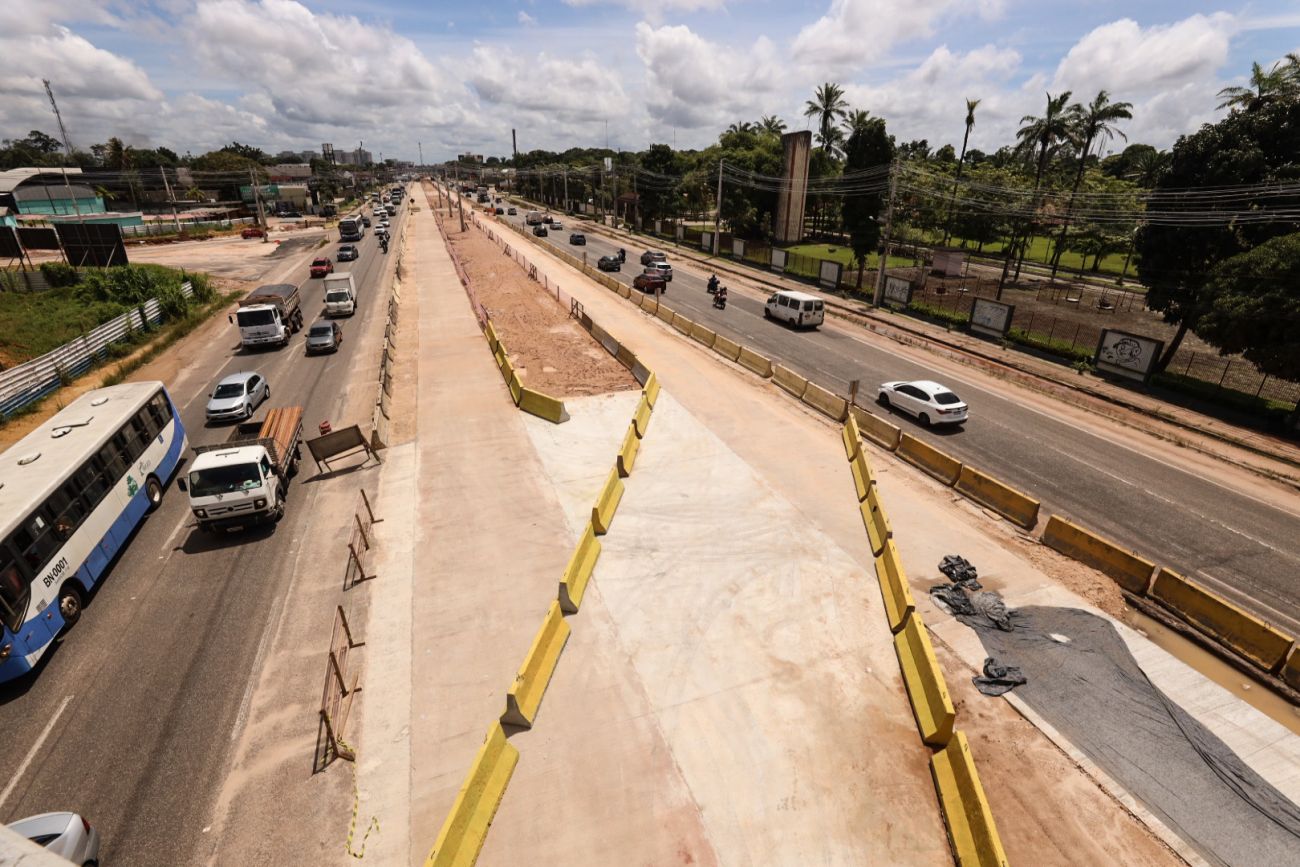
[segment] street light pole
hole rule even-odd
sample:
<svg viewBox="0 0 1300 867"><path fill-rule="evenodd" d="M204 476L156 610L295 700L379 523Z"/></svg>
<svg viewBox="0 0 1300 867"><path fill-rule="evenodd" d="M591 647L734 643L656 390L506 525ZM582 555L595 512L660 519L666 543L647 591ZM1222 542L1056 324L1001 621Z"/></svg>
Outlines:
<svg viewBox="0 0 1300 867"><path fill-rule="evenodd" d="M882 303L888 251L891 238L894 206L895 202L897 173L897 161L891 165L890 172L889 194L886 211L884 235L878 267L877 279L873 299L873 305L878 306Z"/></svg>
<svg viewBox="0 0 1300 867"><path fill-rule="evenodd" d="M715 217L715 224L713 236L713 256L719 255L720 245L720 216L722 204L723 178L723 160L719 159L719 169Z"/></svg>

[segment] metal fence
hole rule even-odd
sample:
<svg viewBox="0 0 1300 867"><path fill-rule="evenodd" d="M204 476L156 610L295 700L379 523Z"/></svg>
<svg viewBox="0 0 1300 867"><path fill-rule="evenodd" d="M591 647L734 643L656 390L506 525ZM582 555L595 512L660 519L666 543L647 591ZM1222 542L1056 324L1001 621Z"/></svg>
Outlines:
<svg viewBox="0 0 1300 867"><path fill-rule="evenodd" d="M227 230L253 224L256 220L251 217L208 221L181 221L179 231L187 232L211 230ZM140 225L121 227L123 237L147 237L177 234L178 230L175 221L154 221Z"/></svg>
<svg viewBox="0 0 1300 867"><path fill-rule="evenodd" d="M41 356L0 372L0 419L6 419L16 412L50 394L68 382L90 370L94 365L109 360L108 347L129 335L162 322L160 304L155 298L101 325L81 336ZM180 288L187 298L193 295L192 283L185 281Z"/></svg>

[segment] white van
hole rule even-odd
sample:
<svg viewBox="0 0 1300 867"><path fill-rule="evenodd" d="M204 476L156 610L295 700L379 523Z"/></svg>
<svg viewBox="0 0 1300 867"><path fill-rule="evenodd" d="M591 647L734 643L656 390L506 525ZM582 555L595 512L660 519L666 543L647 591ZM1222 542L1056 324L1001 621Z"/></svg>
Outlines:
<svg viewBox="0 0 1300 867"><path fill-rule="evenodd" d="M808 293L789 290L779 290L767 300L764 310L765 318L787 322L797 327L815 328L824 322L825 314L823 301Z"/></svg>
<svg viewBox="0 0 1300 867"><path fill-rule="evenodd" d="M352 274L348 272L337 272L326 277L324 281L325 299L325 315L329 317L346 316L352 316L356 311L356 289Z"/></svg>

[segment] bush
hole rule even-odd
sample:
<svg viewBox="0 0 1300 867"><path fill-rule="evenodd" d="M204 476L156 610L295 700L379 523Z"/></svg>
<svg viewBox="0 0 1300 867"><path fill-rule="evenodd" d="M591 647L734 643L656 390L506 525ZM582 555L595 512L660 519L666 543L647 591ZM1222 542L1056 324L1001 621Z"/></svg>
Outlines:
<svg viewBox="0 0 1300 867"><path fill-rule="evenodd" d="M1051 340L1039 334L1029 332L1023 329L1011 329L1007 334L1007 341L1060 357L1072 363L1079 362L1086 362L1090 364L1094 354L1093 349L1074 346L1069 342L1055 339Z"/></svg>
<svg viewBox="0 0 1300 867"><path fill-rule="evenodd" d="M932 306L918 302L913 302L908 306L908 310L917 314L924 318L949 326L958 326L966 324L970 319L967 314Z"/></svg>
<svg viewBox="0 0 1300 867"><path fill-rule="evenodd" d="M79 275L75 268L63 262L47 262L40 265L40 270L51 287L64 287L76 285L79 281Z"/></svg>

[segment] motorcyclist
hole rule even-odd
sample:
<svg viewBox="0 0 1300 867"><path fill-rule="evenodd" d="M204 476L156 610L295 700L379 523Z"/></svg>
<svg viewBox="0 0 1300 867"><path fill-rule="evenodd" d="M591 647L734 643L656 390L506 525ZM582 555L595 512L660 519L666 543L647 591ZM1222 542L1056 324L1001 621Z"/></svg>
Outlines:
<svg viewBox="0 0 1300 867"><path fill-rule="evenodd" d="M389 246L388 238L385 236L381 236L380 242L383 254L387 254Z"/></svg>
<svg viewBox="0 0 1300 867"><path fill-rule="evenodd" d="M719 285L719 280L715 273L708 279L707 288L708 293L713 294L717 292Z"/></svg>
<svg viewBox="0 0 1300 867"><path fill-rule="evenodd" d="M725 308L727 297L727 288L724 286L720 286L717 290L715 296L715 305L720 309Z"/></svg>
<svg viewBox="0 0 1300 867"><path fill-rule="evenodd" d="M624 248L618 248L618 256L620 263L624 263L626 260L626 253Z"/></svg>

